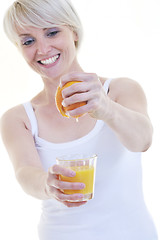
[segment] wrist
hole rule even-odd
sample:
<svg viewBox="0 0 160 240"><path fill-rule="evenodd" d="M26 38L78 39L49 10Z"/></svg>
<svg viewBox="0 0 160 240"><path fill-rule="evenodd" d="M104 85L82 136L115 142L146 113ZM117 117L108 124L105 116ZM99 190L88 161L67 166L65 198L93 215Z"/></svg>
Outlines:
<svg viewBox="0 0 160 240"><path fill-rule="evenodd" d="M104 114L103 113L102 119L103 121L108 123L112 121L113 121L114 117L114 104L113 100L111 100L108 96L107 94L106 99L104 106L103 112Z"/></svg>
<svg viewBox="0 0 160 240"><path fill-rule="evenodd" d="M48 189L47 180L47 173L45 173L43 177L43 197L44 195L43 200L51 199L50 198Z"/></svg>

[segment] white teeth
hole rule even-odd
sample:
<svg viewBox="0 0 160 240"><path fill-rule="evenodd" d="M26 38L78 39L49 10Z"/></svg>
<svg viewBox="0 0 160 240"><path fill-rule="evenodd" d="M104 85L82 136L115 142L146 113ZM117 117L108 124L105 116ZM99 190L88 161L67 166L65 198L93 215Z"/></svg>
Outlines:
<svg viewBox="0 0 160 240"><path fill-rule="evenodd" d="M48 65L54 63L59 57L59 55L57 55L55 56L45 60L41 60L40 62L45 65Z"/></svg>

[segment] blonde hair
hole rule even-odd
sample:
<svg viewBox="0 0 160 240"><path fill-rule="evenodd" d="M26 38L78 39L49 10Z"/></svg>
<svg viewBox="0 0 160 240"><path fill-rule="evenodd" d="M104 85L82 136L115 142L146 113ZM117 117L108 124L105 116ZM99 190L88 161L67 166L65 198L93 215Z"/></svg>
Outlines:
<svg viewBox="0 0 160 240"><path fill-rule="evenodd" d="M82 38L82 26L79 18L73 6L69 0L20 0L14 2L9 8L6 13L4 19L4 30L9 39L16 45L18 40L17 27L25 28L29 26L39 28L51 28L54 26L68 26L76 33L78 37L78 41L75 42L76 47L79 48Z"/></svg>

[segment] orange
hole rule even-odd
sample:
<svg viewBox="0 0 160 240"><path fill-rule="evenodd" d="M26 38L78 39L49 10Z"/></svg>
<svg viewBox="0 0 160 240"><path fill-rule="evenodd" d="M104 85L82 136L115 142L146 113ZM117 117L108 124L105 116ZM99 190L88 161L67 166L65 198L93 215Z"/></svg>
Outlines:
<svg viewBox="0 0 160 240"><path fill-rule="evenodd" d="M86 101L80 102L75 103L66 107L63 107L62 103L63 99L62 94L63 89L65 89L65 88L70 86L75 83L80 82L82 81L69 81L71 82L67 82L62 88L59 86L58 86L55 97L56 105L58 110L62 115L63 116L68 118L69 117L66 113L67 111L72 110L76 108L80 107L86 104L87 103ZM81 115L72 116L75 118L77 118L83 115L82 113Z"/></svg>

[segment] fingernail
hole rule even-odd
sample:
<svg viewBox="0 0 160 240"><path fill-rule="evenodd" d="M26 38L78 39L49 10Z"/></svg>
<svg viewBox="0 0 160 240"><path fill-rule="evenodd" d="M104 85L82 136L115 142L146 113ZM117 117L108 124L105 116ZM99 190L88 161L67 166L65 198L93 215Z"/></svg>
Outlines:
<svg viewBox="0 0 160 240"><path fill-rule="evenodd" d="M59 84L59 85L61 89L62 87L61 78Z"/></svg>
<svg viewBox="0 0 160 240"><path fill-rule="evenodd" d="M77 174L73 171L74 172L70 172L70 176L73 177Z"/></svg>
<svg viewBox="0 0 160 240"><path fill-rule="evenodd" d="M83 198L85 196L83 194L79 194L78 196L79 198Z"/></svg>
<svg viewBox="0 0 160 240"><path fill-rule="evenodd" d="M81 183L81 187L82 189L85 188L85 184L83 183Z"/></svg>
<svg viewBox="0 0 160 240"><path fill-rule="evenodd" d="M69 117L70 117L70 114L67 112L64 113Z"/></svg>
<svg viewBox="0 0 160 240"><path fill-rule="evenodd" d="M64 100L65 96L63 92L62 90L61 94L62 92L62 97Z"/></svg>
<svg viewBox="0 0 160 240"><path fill-rule="evenodd" d="M62 106L65 107L67 106L63 100L62 102Z"/></svg>

